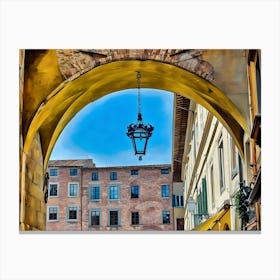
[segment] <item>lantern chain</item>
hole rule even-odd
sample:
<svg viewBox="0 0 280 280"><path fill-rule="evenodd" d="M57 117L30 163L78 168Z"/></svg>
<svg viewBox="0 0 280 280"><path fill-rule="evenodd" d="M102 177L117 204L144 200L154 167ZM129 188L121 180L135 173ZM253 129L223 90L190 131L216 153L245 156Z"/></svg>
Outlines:
<svg viewBox="0 0 280 280"><path fill-rule="evenodd" d="M140 92L140 84L141 74L138 70L137 72L137 76L138 86L138 117L141 116L141 107Z"/></svg>

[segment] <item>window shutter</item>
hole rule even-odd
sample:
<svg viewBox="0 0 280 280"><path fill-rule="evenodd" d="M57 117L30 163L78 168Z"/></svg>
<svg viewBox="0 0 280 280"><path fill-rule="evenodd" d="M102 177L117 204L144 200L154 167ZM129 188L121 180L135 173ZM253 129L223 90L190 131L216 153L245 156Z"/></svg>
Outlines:
<svg viewBox="0 0 280 280"><path fill-rule="evenodd" d="M172 206L175 207L176 206L175 201L175 195L173 193L172 198Z"/></svg>
<svg viewBox="0 0 280 280"><path fill-rule="evenodd" d="M202 181L202 188L203 204L203 213L206 214L208 213L208 209L207 196L206 178L203 178Z"/></svg>

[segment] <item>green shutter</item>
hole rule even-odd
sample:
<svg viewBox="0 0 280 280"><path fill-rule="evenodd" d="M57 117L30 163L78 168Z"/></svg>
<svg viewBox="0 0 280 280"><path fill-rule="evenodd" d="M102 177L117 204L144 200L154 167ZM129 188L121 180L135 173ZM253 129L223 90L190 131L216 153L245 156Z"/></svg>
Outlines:
<svg viewBox="0 0 280 280"><path fill-rule="evenodd" d="M207 196L206 178L203 178L202 181L202 191L203 207L203 213L206 214L208 213L208 209Z"/></svg>

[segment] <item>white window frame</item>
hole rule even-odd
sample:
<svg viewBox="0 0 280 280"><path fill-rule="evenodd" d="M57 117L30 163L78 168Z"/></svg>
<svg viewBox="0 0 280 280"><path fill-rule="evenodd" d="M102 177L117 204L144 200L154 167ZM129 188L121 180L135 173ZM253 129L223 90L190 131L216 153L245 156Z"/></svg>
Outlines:
<svg viewBox="0 0 280 280"><path fill-rule="evenodd" d="M77 205L67 205L66 210L66 221L69 222L78 222L79 218L79 206ZM77 208L77 218L75 219L69 219L69 212L70 208L74 208L73 207Z"/></svg>
<svg viewBox="0 0 280 280"><path fill-rule="evenodd" d="M117 181L118 179L118 172L116 171L111 171L109 175L110 182L111 181Z"/></svg>
<svg viewBox="0 0 280 280"><path fill-rule="evenodd" d="M100 185L90 184L89 185L89 201L101 201L102 194L101 191L101 187ZM91 188L93 188L93 187L97 188L98 186L99 190L99 198L97 199L92 199L91 196Z"/></svg>
<svg viewBox="0 0 280 280"><path fill-rule="evenodd" d="M55 205L48 205L47 208L47 222L59 222L59 206ZM49 217L49 209L52 208L57 208L57 219L55 220L50 220Z"/></svg>
<svg viewBox="0 0 280 280"><path fill-rule="evenodd" d="M89 226L94 227L101 227L102 225L102 213L101 209L97 208L91 208L89 211ZM99 225L92 225L91 222L91 213L93 212L99 212Z"/></svg>
<svg viewBox="0 0 280 280"><path fill-rule="evenodd" d="M136 226L141 224L140 219L140 215L139 211L131 211L131 223L132 226ZM138 223L133 223L133 217L132 216L134 213L138 213Z"/></svg>
<svg viewBox="0 0 280 280"><path fill-rule="evenodd" d="M138 185L133 185L131 186L130 187L130 199L139 199L140 197L140 186ZM137 187L138 191L138 197L132 197L132 189Z"/></svg>
<svg viewBox="0 0 280 280"><path fill-rule="evenodd" d="M69 176L72 177L77 177L79 175L79 171L78 168L74 167L70 167L69 170ZM71 175L71 171L72 169L76 169L77 170L77 174L75 175Z"/></svg>
<svg viewBox="0 0 280 280"><path fill-rule="evenodd" d="M169 168L161 168L161 175L168 175L170 173Z"/></svg>
<svg viewBox="0 0 280 280"><path fill-rule="evenodd" d="M79 196L79 182L69 182L68 185L68 197L72 198L73 197L74 198ZM70 195L70 185L72 184L77 184L77 195L75 196Z"/></svg>
<svg viewBox="0 0 280 280"><path fill-rule="evenodd" d="M161 187L161 198L164 199L169 199L170 197L170 185L166 184L162 184ZM163 191L164 187L167 187L168 191L168 196L163 196Z"/></svg>
<svg viewBox="0 0 280 280"><path fill-rule="evenodd" d="M57 168L49 168L49 176L52 177L57 177L59 173L59 169ZM56 175L51 175L51 170L56 170Z"/></svg>
<svg viewBox="0 0 280 280"><path fill-rule="evenodd" d="M120 213L121 215L120 210L121 209L115 208L112 208L108 209L108 226L111 227L117 227L121 226L121 220ZM118 213L118 224L116 225L111 225L110 222L110 212L112 211L117 211Z"/></svg>
<svg viewBox="0 0 280 280"><path fill-rule="evenodd" d="M92 172L91 173L91 181L95 182L99 181L99 172L98 171L94 171ZM93 179L94 176L92 175L94 174L98 175L97 176L96 175L97 179Z"/></svg>
<svg viewBox="0 0 280 280"><path fill-rule="evenodd" d="M57 182L49 182L48 191L48 197L50 198L54 198L59 197L59 183ZM57 195L56 196L52 195L50 195L50 189L51 191L50 185L57 185Z"/></svg>
<svg viewBox="0 0 280 280"><path fill-rule="evenodd" d="M162 213L162 224L165 225L170 225L171 223L171 211L169 210L163 210ZM169 212L169 223L164 223L163 219L165 211L166 213Z"/></svg>
<svg viewBox="0 0 280 280"><path fill-rule="evenodd" d="M111 201L116 201L120 200L120 186L118 185L109 185L108 188L108 200ZM110 188L112 187L117 187L118 197L119 198L110 198Z"/></svg>

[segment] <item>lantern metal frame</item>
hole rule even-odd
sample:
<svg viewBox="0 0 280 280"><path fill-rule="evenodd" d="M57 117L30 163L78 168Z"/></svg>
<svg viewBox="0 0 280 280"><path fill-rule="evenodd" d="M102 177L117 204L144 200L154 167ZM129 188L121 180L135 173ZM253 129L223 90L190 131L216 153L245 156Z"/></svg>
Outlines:
<svg viewBox="0 0 280 280"><path fill-rule="evenodd" d="M144 124L141 112L140 91L140 84L141 74L138 70L137 72L138 90L138 114L137 123L131 124L127 127L127 135L132 141L133 147L135 154L139 156L138 160L142 160L142 156L146 154L146 150L149 138L152 136L152 132L154 129L153 125L148 124ZM145 142L142 149L141 150L137 144L138 140L143 141L141 140L145 141Z"/></svg>

